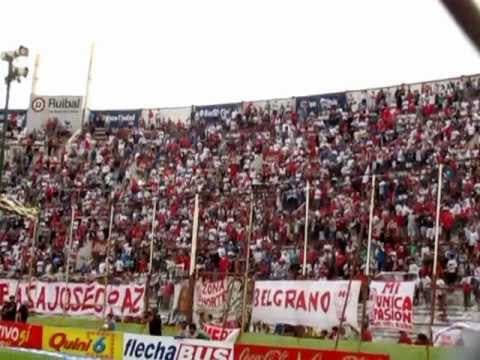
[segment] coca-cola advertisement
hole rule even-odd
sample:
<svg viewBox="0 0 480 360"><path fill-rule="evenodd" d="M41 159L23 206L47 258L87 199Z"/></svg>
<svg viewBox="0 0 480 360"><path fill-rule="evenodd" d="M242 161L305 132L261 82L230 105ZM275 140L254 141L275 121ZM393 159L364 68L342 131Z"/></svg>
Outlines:
<svg viewBox="0 0 480 360"><path fill-rule="evenodd" d="M234 353L234 360L296 360L388 360L390 359L389 355L380 354L360 353L337 351L330 350L310 349L297 348L277 347L240 344L235 346Z"/></svg>

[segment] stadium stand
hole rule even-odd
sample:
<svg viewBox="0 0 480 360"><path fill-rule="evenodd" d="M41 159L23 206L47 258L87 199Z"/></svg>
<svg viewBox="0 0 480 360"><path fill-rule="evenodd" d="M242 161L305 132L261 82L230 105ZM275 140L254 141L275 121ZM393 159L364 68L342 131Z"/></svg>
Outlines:
<svg viewBox="0 0 480 360"><path fill-rule="evenodd" d="M201 193L197 265L200 272L239 273L244 269L250 196L251 188L255 190L254 225L251 244L253 276L258 279L300 279L305 220L305 183L310 182L310 219L308 231L307 278L317 279L356 278L362 279L366 258L365 241L369 222L370 174L379 175L373 224L373 257L370 265L375 275L385 272L409 273L417 279L419 304L427 304L430 296L438 164L444 164L439 263L441 292L461 291L454 306L470 309L476 304L480 307L480 168L479 163L480 77L471 76L413 87L409 85L347 93L344 102L325 101L316 114L294 106L257 105L249 103L218 121L208 121L193 113L189 123L169 119L161 121L143 118L139 127L114 127L94 120L67 141L66 134L51 123L42 142L35 146L35 138L28 134L14 148L4 174L5 191L20 201L37 205L42 211L34 260L34 276L44 279L61 280L64 274L72 208L75 215L71 261L73 279L94 278L105 274L110 205L115 203L110 264L114 277L121 282L147 273L151 232L153 200L157 202L153 272L164 280L189 271L194 194ZM21 277L28 273L33 222L7 216L1 219L0 234L1 271L7 277ZM160 286L158 278L151 283L162 296L171 296L170 286Z"/></svg>

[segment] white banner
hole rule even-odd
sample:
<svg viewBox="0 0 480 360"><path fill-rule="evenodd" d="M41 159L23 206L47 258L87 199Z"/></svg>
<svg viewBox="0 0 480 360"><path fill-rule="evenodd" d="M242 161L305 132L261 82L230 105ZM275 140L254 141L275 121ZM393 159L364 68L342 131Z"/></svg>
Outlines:
<svg viewBox="0 0 480 360"><path fill-rule="evenodd" d="M194 307L193 309L195 318L197 321L203 312L206 319L210 314L216 323L223 323L224 317L228 310L227 319L227 324L233 328L241 317L242 285L241 280L228 277L223 279L214 281L206 279L202 279L196 282L195 288Z"/></svg>
<svg viewBox="0 0 480 360"><path fill-rule="evenodd" d="M142 117L144 121L147 126L155 125L159 125L161 123L172 121L174 124L179 122L183 124L189 124L192 110L191 106L186 107L177 107L154 109L146 109L142 110Z"/></svg>
<svg viewBox="0 0 480 360"><path fill-rule="evenodd" d="M345 322L358 329L357 320L357 312L360 289L360 281L352 281L349 295L347 300L348 285L349 281L257 281L255 285L252 315L252 321L259 321L269 324L284 324L310 326L319 329L329 329L339 324L346 301L347 305L345 311Z"/></svg>
<svg viewBox="0 0 480 360"><path fill-rule="evenodd" d="M292 96L289 98L281 98L266 100L250 101L244 101L242 105L244 113L247 108L252 106L258 110L258 111L262 110L270 113L274 110L279 111L282 107L286 110L294 110L295 100Z"/></svg>
<svg viewBox="0 0 480 360"><path fill-rule="evenodd" d="M479 334L480 336L480 325L476 323L455 323L448 327L433 327L433 342L434 346L466 346L471 347L477 345Z"/></svg>
<svg viewBox="0 0 480 360"><path fill-rule="evenodd" d="M69 283L67 287L65 282L55 282L51 283L36 281L32 281L29 292L29 286L28 282L19 282L15 280L3 279L0 282L0 296L1 306L7 300L9 296L16 295L19 302L28 301L30 310L37 313L46 314L89 315L103 316L105 287L98 283ZM107 313L112 313L117 316L123 316L140 317L144 315L144 307L145 285L132 284L122 285L109 285L107 288Z"/></svg>
<svg viewBox="0 0 480 360"><path fill-rule="evenodd" d="M27 114L27 127L29 130L38 129L45 127L49 120L52 121L56 120L62 126L69 130L74 131L81 128L82 118L83 100L83 96L41 96L32 94L29 108Z"/></svg>
<svg viewBox="0 0 480 360"><path fill-rule="evenodd" d="M461 345L462 341L462 328L454 327L445 327L441 328L434 328L433 332L434 340L433 339L434 346L440 346L444 347Z"/></svg>
<svg viewBox="0 0 480 360"><path fill-rule="evenodd" d="M415 286L415 282L411 281L386 282L376 281L372 281L370 285L370 314L369 318L371 327L378 328L385 328L409 331L413 330L413 302Z"/></svg>
<svg viewBox="0 0 480 360"><path fill-rule="evenodd" d="M203 360L233 360L233 343L227 343L215 341L210 341L187 339L179 339L171 337L165 337L138 335L125 333L123 343L123 360L156 359Z"/></svg>

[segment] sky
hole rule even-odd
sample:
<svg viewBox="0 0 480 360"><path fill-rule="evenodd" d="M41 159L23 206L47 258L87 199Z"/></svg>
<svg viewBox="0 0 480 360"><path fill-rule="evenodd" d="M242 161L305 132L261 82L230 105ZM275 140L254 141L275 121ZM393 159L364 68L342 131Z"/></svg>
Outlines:
<svg viewBox="0 0 480 360"><path fill-rule="evenodd" d="M123 1L98 0L94 1L15 0L2 2L2 19L0 23L0 51L11 50L22 44L30 49L30 57L18 62L30 67L30 76L21 83L12 85L10 108L27 108L32 87L32 74L35 55L40 54L36 95L85 95L90 46L95 41L95 53L89 101L90 109L118 109L199 105L306 95L367 88L480 73L479 55L437 0L271 0L201 0L149 1L145 0ZM4 103L5 87L0 86L0 107ZM6 76L6 62L0 64L0 77Z"/></svg>

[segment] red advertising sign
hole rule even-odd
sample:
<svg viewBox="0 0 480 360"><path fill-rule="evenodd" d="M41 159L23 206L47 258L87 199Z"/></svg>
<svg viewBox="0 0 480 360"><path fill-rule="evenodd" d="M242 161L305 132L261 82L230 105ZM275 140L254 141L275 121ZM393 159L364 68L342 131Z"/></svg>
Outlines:
<svg viewBox="0 0 480 360"><path fill-rule="evenodd" d="M42 349L42 327L37 325L0 321L0 345L14 347L18 347L38 349Z"/></svg>
<svg viewBox="0 0 480 360"><path fill-rule="evenodd" d="M330 350L310 349L295 348L275 347L260 346L243 344L235 345L234 354L234 359L237 360L389 360L389 355L362 353L357 353L337 351Z"/></svg>

